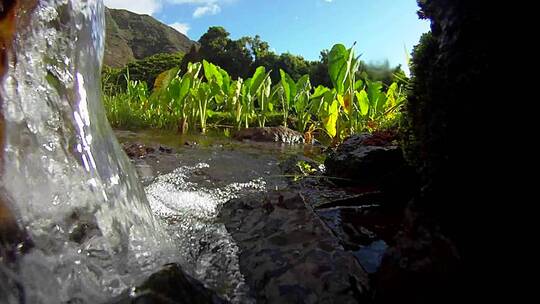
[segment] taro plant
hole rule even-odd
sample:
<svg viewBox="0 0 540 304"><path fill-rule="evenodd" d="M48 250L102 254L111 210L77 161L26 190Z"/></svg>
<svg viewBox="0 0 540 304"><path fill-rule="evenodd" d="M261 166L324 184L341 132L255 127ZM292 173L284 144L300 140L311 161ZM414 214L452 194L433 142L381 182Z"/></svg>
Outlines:
<svg viewBox="0 0 540 304"><path fill-rule="evenodd" d="M189 94L192 83L192 78L186 75L182 78L178 77L174 78L170 83L167 89L168 95L170 99L170 106L174 116L177 126L177 130L181 133L186 133L188 129L187 118L187 109L189 105L187 101L186 101Z"/></svg>
<svg viewBox="0 0 540 304"><path fill-rule="evenodd" d="M312 88L308 74L296 80L283 70L279 70L280 81L273 86L269 71L262 67L257 68L251 78L233 80L225 70L205 60L201 63L190 63L182 77L178 68L174 68L162 73L156 78L151 95L145 82L130 81L128 71L126 75L126 89L106 92L117 95L104 97L108 117L114 126L145 126L161 128L176 128L183 133L198 126L203 134L208 130L207 120L214 115L219 119L230 119L237 129L247 128L256 120L260 127L264 127L270 117L282 116L285 128L289 125L289 115L294 116L294 128L305 134L308 143L318 131L323 131L336 143L349 134L365 130L371 131L384 125L391 125L398 121L400 111L405 99L405 93L402 86L394 83L385 88L381 82L371 81L367 78L357 79L359 60L354 54L354 46L348 49L344 45L338 44L333 47L328 56L328 72L334 88L321 87Z"/></svg>
<svg viewBox="0 0 540 304"><path fill-rule="evenodd" d="M287 127L288 120L288 116L290 109L291 104L292 104L296 97L297 89L295 81L284 71L280 69L281 82L282 93L280 97L282 105L283 117L283 127Z"/></svg>
<svg viewBox="0 0 540 304"><path fill-rule="evenodd" d="M246 81L241 82L239 77L239 83L241 84L240 93L237 103L235 115L238 130L243 123L245 128L249 128L250 120L257 115L256 108L255 106L257 101L264 103L268 102L267 95L267 79L269 79L270 73L266 73L266 69L262 67L257 68L252 77L245 80ZM259 116L263 118L267 111L262 112L259 106ZM264 93L259 91L264 90Z"/></svg>
<svg viewBox="0 0 540 304"><path fill-rule="evenodd" d="M317 118L318 124L319 122L321 128L327 133L330 138L335 139L338 134L338 122L340 106L336 98L336 94L335 89L331 90L327 88L322 86L318 86L315 91L311 98L313 103L311 108L312 112Z"/></svg>
<svg viewBox="0 0 540 304"><path fill-rule="evenodd" d="M210 102L214 99L215 95L212 94L212 91L209 83L201 83L198 87L196 91L196 97L198 108L198 116L200 124L201 133L206 134L206 123L208 116L208 106Z"/></svg>
<svg viewBox="0 0 540 304"><path fill-rule="evenodd" d="M257 68L254 74L249 83L249 87L247 91L247 97L246 101L250 114L257 115L260 124L264 125L266 117L265 105L270 94L268 86L269 85L271 86L271 81L268 85L267 79L270 79L270 72L267 73L265 67L262 66ZM255 105L257 101L260 106L257 112Z"/></svg>
<svg viewBox="0 0 540 304"><path fill-rule="evenodd" d="M234 119L237 129L241 128L243 108L243 101L242 94L244 86L243 79L238 77L238 80L234 81L231 85L229 89L228 100L229 107L231 115Z"/></svg>
<svg viewBox="0 0 540 304"><path fill-rule="evenodd" d="M360 63L359 57L355 57L354 52L354 46L347 50L343 44L336 44L329 53L329 65L328 69L330 78L333 84L336 94L336 98L341 106L342 112L341 118L342 116L346 122L346 124L348 129L346 133L351 134L357 131L359 123L360 117L357 104L355 101L356 94L355 93L357 88L361 85L361 81L356 81L356 73L358 70Z"/></svg>
<svg viewBox="0 0 540 304"><path fill-rule="evenodd" d="M270 76L270 71L267 76L261 85L257 93L258 108L257 115L257 119L259 123L259 127L265 127L267 116L272 113L274 109L274 105L271 93L272 86L272 82Z"/></svg>
<svg viewBox="0 0 540 304"><path fill-rule="evenodd" d="M308 74L300 78L296 84L297 93L293 101L293 108L295 112L296 118L296 130L302 133L306 131L307 126L311 119L311 114L309 110L311 105L310 101L311 91L311 85Z"/></svg>

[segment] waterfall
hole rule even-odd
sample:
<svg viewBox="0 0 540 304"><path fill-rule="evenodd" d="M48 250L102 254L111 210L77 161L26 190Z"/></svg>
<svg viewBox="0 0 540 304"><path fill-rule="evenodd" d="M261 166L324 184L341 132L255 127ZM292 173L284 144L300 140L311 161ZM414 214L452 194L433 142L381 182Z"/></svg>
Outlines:
<svg viewBox="0 0 540 304"><path fill-rule="evenodd" d="M4 126L3 168L1 187L11 213L15 216L19 229L24 230L33 244L32 249L25 253L19 252L13 261L0 261L0 303L18 303L22 298L25 303L95 303L105 301L134 285L158 267L172 259L174 247L165 232L154 219L143 190L129 161L122 151L106 119L101 99L100 71L104 48L104 6L101 0L41 0L31 9L19 9L17 16L17 30L13 46L8 52L8 69L0 88Z"/></svg>

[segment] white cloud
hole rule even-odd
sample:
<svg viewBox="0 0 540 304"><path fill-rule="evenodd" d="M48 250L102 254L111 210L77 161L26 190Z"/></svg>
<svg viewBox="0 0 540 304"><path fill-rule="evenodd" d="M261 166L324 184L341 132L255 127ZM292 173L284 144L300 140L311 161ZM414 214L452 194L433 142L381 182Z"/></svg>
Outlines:
<svg viewBox="0 0 540 304"><path fill-rule="evenodd" d="M221 12L221 9L219 5L215 3L208 3L208 4L196 8L193 14L194 19L195 18L199 18L205 15L215 15Z"/></svg>
<svg viewBox="0 0 540 304"><path fill-rule="evenodd" d="M329 3L333 2L333 0L324 0L324 1Z"/></svg>
<svg viewBox="0 0 540 304"><path fill-rule="evenodd" d="M126 9L133 12L140 14L146 14L151 15L161 10L161 4L162 0L104 0L104 4L108 7L111 8Z"/></svg>
<svg viewBox="0 0 540 304"><path fill-rule="evenodd" d="M199 18L206 15L215 15L221 13L221 6L224 4L230 4L239 0L104 0L105 5L110 8L125 9L136 13L152 15L161 11L163 2L166 2L175 5L190 5L196 7L193 13L193 18Z"/></svg>
<svg viewBox="0 0 540 304"><path fill-rule="evenodd" d="M236 0L166 0L167 2L175 4L186 4L201 5L205 5L213 3L232 3L238 1Z"/></svg>
<svg viewBox="0 0 540 304"><path fill-rule="evenodd" d="M193 18L199 18L206 15L215 15L221 13L221 6L224 4L230 4L235 2L239 0L165 0L168 2L174 4L186 4L190 5L197 6L193 13Z"/></svg>
<svg viewBox="0 0 540 304"><path fill-rule="evenodd" d="M189 24L185 23L175 22L176 23L169 24L169 26L175 29L181 33L187 36L187 34L190 29L190 28Z"/></svg>

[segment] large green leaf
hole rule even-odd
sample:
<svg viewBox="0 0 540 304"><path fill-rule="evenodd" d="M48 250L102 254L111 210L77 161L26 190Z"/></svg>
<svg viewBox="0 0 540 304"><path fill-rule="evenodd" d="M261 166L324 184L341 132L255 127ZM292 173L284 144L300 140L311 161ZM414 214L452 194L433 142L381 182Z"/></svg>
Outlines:
<svg viewBox="0 0 540 304"><path fill-rule="evenodd" d="M300 91L310 91L311 89L311 84L309 79L309 75L305 74L307 75L304 75L297 81L296 86L297 90Z"/></svg>
<svg viewBox="0 0 540 304"><path fill-rule="evenodd" d="M249 78L245 80L242 85L242 94L245 95L248 93L251 86L252 80L252 78Z"/></svg>
<svg viewBox="0 0 540 304"><path fill-rule="evenodd" d="M360 92L356 92L356 96L358 101L361 115L365 116L368 114L369 110L369 101L368 96L365 90L361 90Z"/></svg>
<svg viewBox="0 0 540 304"><path fill-rule="evenodd" d="M271 94L272 82L270 77L267 77L264 84L263 95L265 98L269 98Z"/></svg>
<svg viewBox="0 0 540 304"><path fill-rule="evenodd" d="M352 103L354 99L348 92L343 95L343 96L339 94L337 95L337 99L342 108L347 115L350 115L352 112L353 107Z"/></svg>
<svg viewBox="0 0 540 304"><path fill-rule="evenodd" d="M363 89L364 84L362 80L358 80L355 82L354 89L355 91L359 91L359 90Z"/></svg>
<svg viewBox="0 0 540 304"><path fill-rule="evenodd" d="M220 87L223 85L223 77L222 73L218 70L218 67L213 64L208 62L205 60L203 60L203 65L205 77L209 83L213 81L217 83Z"/></svg>
<svg viewBox="0 0 540 304"><path fill-rule="evenodd" d="M252 78L252 80L250 88L250 92L252 95L256 94L267 75L266 74L266 70L264 66L259 66L256 70Z"/></svg>
<svg viewBox="0 0 540 304"><path fill-rule="evenodd" d="M181 82L181 84L178 97L180 99L178 100L183 100L189 93L192 81L191 80L189 77L184 77Z"/></svg>
<svg viewBox="0 0 540 304"><path fill-rule="evenodd" d="M301 94L296 100L295 104L293 105L297 115L303 115L306 108L308 104L308 98L306 94Z"/></svg>
<svg viewBox="0 0 540 304"><path fill-rule="evenodd" d="M296 95L296 84L292 78L284 71L280 68L281 81L282 87L283 87L287 104L291 104L291 102L295 99Z"/></svg>
<svg viewBox="0 0 540 304"><path fill-rule="evenodd" d="M329 91L330 91L330 89L321 85L320 85L316 87L314 92L310 97L310 99L318 99L322 98L323 95Z"/></svg>
<svg viewBox="0 0 540 304"><path fill-rule="evenodd" d="M383 87L382 83L378 81L376 82L367 81L367 92L370 105L370 106L373 110L377 110L379 106L379 102L383 99L384 95L381 91L382 87Z"/></svg>
<svg viewBox="0 0 540 304"><path fill-rule="evenodd" d="M337 121L339 117L339 103L338 101L334 99L328 106L328 107L326 111L327 116L323 119L323 124L326 131L332 138L336 136L337 134Z"/></svg>
<svg viewBox="0 0 540 304"><path fill-rule="evenodd" d="M387 90L386 95L388 107L394 107L397 103L396 97L397 97L398 86L395 82L391 84Z"/></svg>
<svg viewBox="0 0 540 304"><path fill-rule="evenodd" d="M177 76L179 71L179 67L175 67L161 73L157 76L155 81L154 84L154 90L156 90L160 91L166 89L171 81L171 80Z"/></svg>
<svg viewBox="0 0 540 304"><path fill-rule="evenodd" d="M345 81L347 76L350 53L343 44L337 44L333 46L333 47L328 56L329 63L328 64L328 70L331 81L338 94L343 94L345 87Z"/></svg>
<svg viewBox="0 0 540 304"><path fill-rule="evenodd" d="M219 67L217 67L218 70L222 76L223 82L223 83L222 87L224 92L228 92L230 87L231 82L231 78L229 74L223 69Z"/></svg>
<svg viewBox="0 0 540 304"><path fill-rule="evenodd" d="M168 96L171 99L176 99L179 94L181 86L181 78L177 77L176 77L172 79L167 88Z"/></svg>

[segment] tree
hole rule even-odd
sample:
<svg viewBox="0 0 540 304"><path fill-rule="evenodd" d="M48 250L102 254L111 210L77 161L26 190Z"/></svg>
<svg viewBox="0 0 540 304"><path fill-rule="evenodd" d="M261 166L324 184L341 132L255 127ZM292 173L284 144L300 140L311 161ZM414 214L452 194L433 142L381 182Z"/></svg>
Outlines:
<svg viewBox="0 0 540 304"><path fill-rule="evenodd" d="M394 81L401 85L407 78L401 68L401 64L395 67L391 67L388 60L383 61L385 62L379 63L371 63L367 64L362 61L359 70L363 79L368 79L372 81L380 81L386 86L390 86Z"/></svg>
<svg viewBox="0 0 540 304"><path fill-rule="evenodd" d="M315 61L311 63L310 72L310 80L313 86L315 87L319 85L322 85L327 87L331 87L332 85L328 71L328 56L329 50L325 49L320 52L320 57L319 61Z"/></svg>
<svg viewBox="0 0 540 304"><path fill-rule="evenodd" d="M204 59L223 68L234 78L240 77L244 78L248 77L253 60L250 50L247 45L253 40L242 38L238 40L233 40L229 38L230 34L222 27L218 26L214 26L209 28L207 32L199 39L200 46L198 49L192 48L186 57L186 60L182 63L182 67L186 67L188 62L198 62Z"/></svg>
<svg viewBox="0 0 540 304"><path fill-rule="evenodd" d="M184 54L181 52L171 54L167 53L156 54L149 57L131 62L126 67L119 69L104 67L102 70L102 78L104 81L104 88L106 88L109 93L112 93L126 87L126 81L124 75L127 75L127 71L129 70L130 79L133 80L146 82L149 89L153 88L154 82L157 76L161 73L174 67L180 66L183 61Z"/></svg>
<svg viewBox="0 0 540 304"><path fill-rule="evenodd" d="M265 41L261 40L259 35L254 36L256 37L245 37L241 38L241 39L249 50L254 62L256 62L269 55L271 51L270 52L270 47L268 43Z"/></svg>

